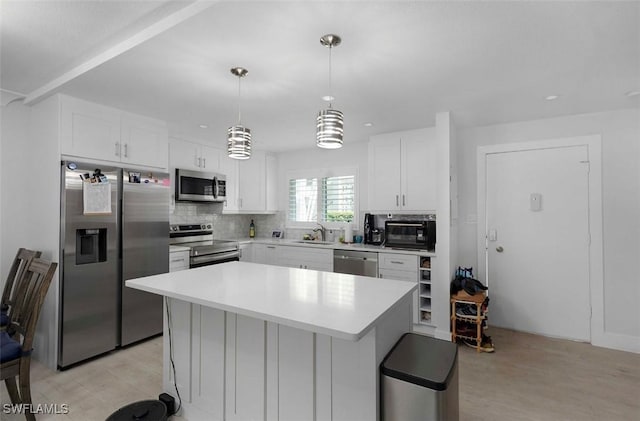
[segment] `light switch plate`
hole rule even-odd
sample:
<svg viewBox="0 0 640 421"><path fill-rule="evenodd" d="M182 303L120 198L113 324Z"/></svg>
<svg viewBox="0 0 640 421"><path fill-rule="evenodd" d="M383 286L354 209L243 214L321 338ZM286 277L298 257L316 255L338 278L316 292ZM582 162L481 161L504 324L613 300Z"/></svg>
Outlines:
<svg viewBox="0 0 640 421"><path fill-rule="evenodd" d="M530 210L533 211L541 211L542 209L542 195L539 193L531 193L530 196Z"/></svg>

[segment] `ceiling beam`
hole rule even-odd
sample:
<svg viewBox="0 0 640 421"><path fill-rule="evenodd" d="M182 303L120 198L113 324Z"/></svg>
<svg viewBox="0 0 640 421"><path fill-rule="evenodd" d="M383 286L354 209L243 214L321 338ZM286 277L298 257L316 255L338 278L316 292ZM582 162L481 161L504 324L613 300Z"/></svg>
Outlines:
<svg viewBox="0 0 640 421"><path fill-rule="evenodd" d="M152 38L170 29L184 21L198 14L207 9L217 2L208 0L197 0L176 12L163 18L133 35L125 40L118 43L95 55L86 61L74 67L58 77L52 80L28 94L24 101L24 105L32 105L42 100L56 92L62 86L72 80L135 47Z"/></svg>

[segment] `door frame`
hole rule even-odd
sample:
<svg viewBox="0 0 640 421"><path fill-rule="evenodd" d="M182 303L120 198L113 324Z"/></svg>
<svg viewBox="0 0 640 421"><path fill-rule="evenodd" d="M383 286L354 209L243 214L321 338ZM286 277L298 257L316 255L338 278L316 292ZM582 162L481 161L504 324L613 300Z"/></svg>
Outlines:
<svg viewBox="0 0 640 421"><path fill-rule="evenodd" d="M488 248L487 236L486 193L487 172L486 168L487 156L493 154L544 149L553 149L577 146L587 146L589 163L588 182L588 216L590 241L589 248L589 284L591 312L590 328L591 334L591 343L595 345L606 343L604 325L604 292L603 257L603 221L602 198L602 160L601 135L571 137L481 146L477 147L477 242L478 276L481 281L487 282Z"/></svg>

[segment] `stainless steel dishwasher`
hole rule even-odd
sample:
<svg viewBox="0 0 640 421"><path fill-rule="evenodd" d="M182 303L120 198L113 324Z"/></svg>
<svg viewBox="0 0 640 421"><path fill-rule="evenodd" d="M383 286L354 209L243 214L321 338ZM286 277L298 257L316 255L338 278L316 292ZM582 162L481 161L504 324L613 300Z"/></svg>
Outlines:
<svg viewBox="0 0 640 421"><path fill-rule="evenodd" d="M378 253L376 252L355 251L345 250L334 250L334 272L338 273L342 273L375 277L378 277Z"/></svg>

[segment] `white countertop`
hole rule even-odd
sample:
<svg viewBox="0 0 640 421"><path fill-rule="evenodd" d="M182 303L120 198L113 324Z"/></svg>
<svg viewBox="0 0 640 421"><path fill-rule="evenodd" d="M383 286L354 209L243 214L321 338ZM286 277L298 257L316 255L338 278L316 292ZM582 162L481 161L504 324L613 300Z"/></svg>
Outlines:
<svg viewBox="0 0 640 421"><path fill-rule="evenodd" d="M190 251L190 247L173 245L170 245L169 248L170 253L173 252L177 252Z"/></svg>
<svg viewBox="0 0 640 421"><path fill-rule="evenodd" d="M356 342L367 333L385 313L417 287L417 283L276 266L244 262L230 262L216 265L128 280L126 286L218 309Z"/></svg>
<svg viewBox="0 0 640 421"><path fill-rule="evenodd" d="M414 255L435 257L436 253L424 250L412 249L398 249L368 244L358 243L351 243L347 244L338 242L327 244L314 243L313 241L303 242L299 242L302 240L291 239L253 238L255 239L243 238L230 239L228 240L236 241L240 244L264 244L290 246L311 247L342 250L369 251L383 253L407 254Z"/></svg>

